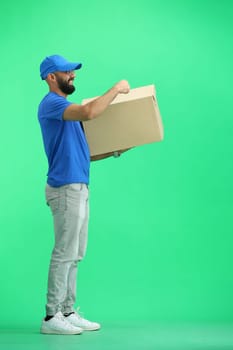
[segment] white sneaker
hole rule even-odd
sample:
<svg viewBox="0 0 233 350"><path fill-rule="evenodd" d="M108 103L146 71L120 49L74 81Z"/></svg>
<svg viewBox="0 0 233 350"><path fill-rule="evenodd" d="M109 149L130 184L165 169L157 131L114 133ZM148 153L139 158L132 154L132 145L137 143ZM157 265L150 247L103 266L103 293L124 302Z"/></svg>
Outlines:
<svg viewBox="0 0 233 350"><path fill-rule="evenodd" d="M66 320L70 322L70 324L76 327L80 327L84 330L86 331L90 331L99 330L101 327L102 326L98 323L89 321L81 317L78 313L79 312L76 312L66 317ZM77 310L79 310L78 308Z"/></svg>
<svg viewBox="0 0 233 350"><path fill-rule="evenodd" d="M82 332L82 328L77 327L73 326L70 322L68 322L61 312L59 312L54 315L54 317L47 321L43 320L42 322L41 329L41 333L48 334L62 334L66 335L71 334L81 334Z"/></svg>

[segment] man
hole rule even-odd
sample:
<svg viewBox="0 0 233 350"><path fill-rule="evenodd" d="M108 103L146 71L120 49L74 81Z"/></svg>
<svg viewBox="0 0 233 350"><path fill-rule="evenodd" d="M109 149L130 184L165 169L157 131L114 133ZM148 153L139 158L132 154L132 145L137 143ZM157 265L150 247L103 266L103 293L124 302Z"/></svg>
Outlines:
<svg viewBox="0 0 233 350"><path fill-rule="evenodd" d="M124 80L120 81L104 94L96 99L84 105L79 105L67 101L67 96L75 91L74 81L75 77L75 71L81 68L82 64L69 62L63 56L53 55L44 59L40 66L40 77L48 83L49 93L44 97L39 106L38 115L42 133L45 151L48 159L48 176L46 188L46 200L52 212L54 224L55 242L50 262L46 310L46 317L42 320L41 332L49 334L80 334L84 330L96 330L100 328L100 324L83 319L74 308L76 297L76 278L78 262L82 260L86 251L89 213L88 206L88 192L90 157L89 150L81 121L91 120L99 116L108 106L119 93L127 94L130 90L128 82ZM102 156L92 158L92 160L98 160L114 154L109 153Z"/></svg>

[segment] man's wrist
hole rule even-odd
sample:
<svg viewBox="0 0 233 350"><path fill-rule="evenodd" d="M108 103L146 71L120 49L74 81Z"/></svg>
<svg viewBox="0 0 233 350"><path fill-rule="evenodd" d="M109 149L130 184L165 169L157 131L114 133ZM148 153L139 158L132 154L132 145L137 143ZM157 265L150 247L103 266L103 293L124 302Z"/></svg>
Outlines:
<svg viewBox="0 0 233 350"><path fill-rule="evenodd" d="M112 87L112 88L114 92L114 93L116 97L119 93L119 89L118 84L117 84Z"/></svg>

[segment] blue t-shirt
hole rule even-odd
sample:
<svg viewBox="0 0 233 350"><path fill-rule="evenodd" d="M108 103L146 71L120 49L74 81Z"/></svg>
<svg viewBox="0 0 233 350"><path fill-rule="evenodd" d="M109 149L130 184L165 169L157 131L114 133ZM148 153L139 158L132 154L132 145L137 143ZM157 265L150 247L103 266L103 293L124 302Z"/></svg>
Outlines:
<svg viewBox="0 0 233 350"><path fill-rule="evenodd" d="M45 150L48 160L48 178L47 182L50 186L57 187L72 183L89 183L90 154L89 149L81 122L77 121L67 121L63 120L63 114L65 110L71 103L61 96L53 92L49 92L43 99L40 104L38 110L38 118L40 123Z"/></svg>

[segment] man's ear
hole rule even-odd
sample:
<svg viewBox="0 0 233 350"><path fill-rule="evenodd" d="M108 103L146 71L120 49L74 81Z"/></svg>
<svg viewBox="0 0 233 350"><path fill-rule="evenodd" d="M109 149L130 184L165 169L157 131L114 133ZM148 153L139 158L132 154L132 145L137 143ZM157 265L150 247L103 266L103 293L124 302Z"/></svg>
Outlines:
<svg viewBox="0 0 233 350"><path fill-rule="evenodd" d="M47 80L51 82L56 80L56 78L55 74L51 73L49 73L47 77Z"/></svg>

